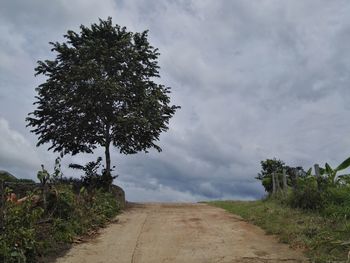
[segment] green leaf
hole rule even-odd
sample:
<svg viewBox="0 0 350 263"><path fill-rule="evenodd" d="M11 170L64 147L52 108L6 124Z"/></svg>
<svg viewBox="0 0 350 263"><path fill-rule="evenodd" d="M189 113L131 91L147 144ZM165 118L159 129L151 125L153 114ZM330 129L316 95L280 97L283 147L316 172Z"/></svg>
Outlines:
<svg viewBox="0 0 350 263"><path fill-rule="evenodd" d="M86 190L87 189L83 186L82 188L81 186L80 193L81 194L83 194Z"/></svg>
<svg viewBox="0 0 350 263"><path fill-rule="evenodd" d="M325 167L326 173L330 175L331 174L333 173L333 170L327 162L325 165Z"/></svg>
<svg viewBox="0 0 350 263"><path fill-rule="evenodd" d="M319 166L320 174L320 175L324 175L325 173L325 169L320 167Z"/></svg>
<svg viewBox="0 0 350 263"><path fill-rule="evenodd" d="M343 170L349 167L350 165L350 157L348 158L339 165L335 170L338 171Z"/></svg>
<svg viewBox="0 0 350 263"><path fill-rule="evenodd" d="M312 168L309 168L307 172L306 171L307 176L310 176L312 172Z"/></svg>
<svg viewBox="0 0 350 263"><path fill-rule="evenodd" d="M44 171L40 171L37 173L37 177L41 183L43 181L45 177L45 174L42 172Z"/></svg>

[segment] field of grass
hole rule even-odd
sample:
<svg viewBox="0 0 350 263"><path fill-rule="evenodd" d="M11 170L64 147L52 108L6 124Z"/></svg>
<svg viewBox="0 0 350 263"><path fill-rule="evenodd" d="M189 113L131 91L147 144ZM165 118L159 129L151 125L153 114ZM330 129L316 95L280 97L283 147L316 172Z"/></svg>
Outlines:
<svg viewBox="0 0 350 263"><path fill-rule="evenodd" d="M259 226L265 230L267 234L273 234L277 236L281 242L290 244L291 248L298 248L304 250L306 255L314 262L347 262L350 249L350 220L346 218L323 216L317 213L307 212L285 206L274 200L269 200L265 201L217 201L209 202L209 204L222 208L232 213L239 215L244 219L249 222Z"/></svg>

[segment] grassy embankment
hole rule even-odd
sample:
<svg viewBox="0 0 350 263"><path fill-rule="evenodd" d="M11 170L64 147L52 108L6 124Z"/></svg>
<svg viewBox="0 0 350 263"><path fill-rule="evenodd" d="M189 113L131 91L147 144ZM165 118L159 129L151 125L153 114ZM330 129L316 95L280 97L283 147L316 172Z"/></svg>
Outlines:
<svg viewBox="0 0 350 263"><path fill-rule="evenodd" d="M264 201L251 201L247 202L241 201L219 201L209 202L209 204L222 208L232 213L239 215L248 222L258 225L265 230L267 234L273 234L277 236L281 242L290 244L291 248L296 248L303 249L308 257L314 262L347 262L350 245L350 220L346 218L333 217L329 216L325 216L315 212L308 212L301 210L292 208L285 206L274 200L268 200Z"/></svg>
<svg viewBox="0 0 350 263"><path fill-rule="evenodd" d="M71 186L58 184L53 191L48 194L47 209L43 208L42 202L35 203L31 197L23 203L19 204L9 201L6 202L3 208L3 217L1 221L2 229L0 229L0 262L10 263L15 262L17 263L46 262L48 256L53 258L58 253L68 248L71 243L75 241L78 236L88 234L93 230L103 226L113 218L119 212L119 207L114 195L108 192L97 190L92 193L87 192L82 189L78 193L74 192ZM28 194L34 198L35 194L39 195L43 194L39 190ZM12 190L7 189L8 193Z"/></svg>

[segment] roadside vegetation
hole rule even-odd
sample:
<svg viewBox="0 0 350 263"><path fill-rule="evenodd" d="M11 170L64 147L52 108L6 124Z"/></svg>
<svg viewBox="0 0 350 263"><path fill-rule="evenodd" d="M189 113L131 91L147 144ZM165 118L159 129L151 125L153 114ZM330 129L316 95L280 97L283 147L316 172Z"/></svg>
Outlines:
<svg viewBox="0 0 350 263"><path fill-rule="evenodd" d="M86 165L87 169L85 175L80 179L57 177L57 169L54 174L49 174L44 168L38 172L38 179L42 182L26 193L24 198L18 199L11 187L5 187L5 199L2 205L0 237L0 262L11 263L13 262L20 263L40 262L49 256L53 256L57 253L67 248L79 236L93 233L95 229L102 227L111 220L113 219L120 209L120 205L117 200L113 192L101 186L103 179L102 175L97 173L96 166Z"/></svg>
<svg viewBox="0 0 350 263"><path fill-rule="evenodd" d="M261 162L262 169L257 178L261 181L267 193L265 200L245 202L241 201L216 201L210 203L228 211L241 216L242 218L263 228L269 234L276 234L281 242L288 243L291 247L303 249L313 262L347 262L350 252L350 175L337 173L350 167L350 157L335 168L326 163L324 167L319 167L316 163L313 174L311 167L307 172L301 167L290 167L285 165L283 161L275 159L270 159Z"/></svg>
<svg viewBox="0 0 350 263"><path fill-rule="evenodd" d="M258 225L265 230L267 234L272 234L277 236L281 242L289 244L293 248L298 249L302 249L313 262L346 262L349 249L349 245L350 221L345 218L328 217L316 212L308 212L303 210L290 207L282 204L277 200L267 199L269 200L257 201L219 201L211 202L210 204L220 207L232 213L239 215L248 222Z"/></svg>
<svg viewBox="0 0 350 263"><path fill-rule="evenodd" d="M161 133L168 130L169 121L180 107L170 103L170 88L155 82L160 78L158 62L159 51L148 42L148 31L134 33L121 26L112 24L112 18L87 26L80 25L80 32L68 31L64 36L65 42L50 42L54 56L53 60L37 61L36 74L47 78L35 89L37 93L34 104L36 108L26 118L27 124L38 137L37 146L49 143L49 150L56 152L62 157L69 154L92 153L98 147L104 148L105 155L103 171L98 173L102 158L98 158L96 162L91 162L84 166L73 164L69 167L86 172L82 179L62 178L60 171L60 162L56 160L56 167L53 174L49 174L43 166L37 177L40 182L38 186L31 182L35 187L25 193L24 197L19 199L9 183L21 183L6 172L2 176L3 181L7 181L8 185L0 190L2 199L0 215L0 262L38 262L39 258L57 250L61 245L72 242L75 236L86 233L91 229L102 226L116 215L119 209L113 191L113 168L110 154L111 148L115 147L121 154L133 154L151 149L161 151L161 147L157 145Z"/></svg>

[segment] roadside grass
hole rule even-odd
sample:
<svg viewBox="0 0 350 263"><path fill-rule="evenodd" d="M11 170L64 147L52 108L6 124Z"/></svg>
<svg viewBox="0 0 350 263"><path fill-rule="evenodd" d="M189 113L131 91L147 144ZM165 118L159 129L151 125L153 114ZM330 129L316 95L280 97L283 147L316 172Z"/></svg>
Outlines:
<svg viewBox="0 0 350 263"><path fill-rule="evenodd" d="M115 217L120 210L119 205L113 194L100 190L96 190L93 194L86 191L81 191L77 194L73 190L71 185L55 185L55 191L51 191L48 197L46 211L40 204L35 204L29 199L21 204L17 204L10 201L6 201L3 208L4 215L1 222L2 227L0 230L0 262L11 263L25 263L52 262L53 259L64 251L80 236L88 234L101 227L103 227Z"/></svg>
<svg viewBox="0 0 350 263"><path fill-rule="evenodd" d="M348 262L348 254L350 250L350 220L346 218L328 216L324 216L315 212L306 212L301 210L288 207L275 200L263 200L259 201L216 201L208 202L208 204L216 206L238 215L249 222L259 226L267 232L265 233L275 235L279 238L280 242L290 244L291 248L302 249L312 262Z"/></svg>

